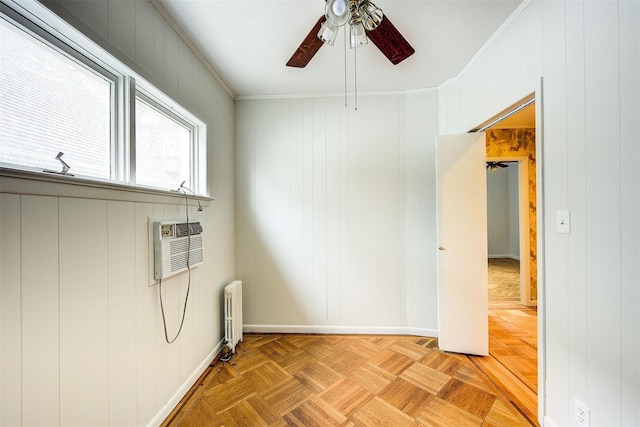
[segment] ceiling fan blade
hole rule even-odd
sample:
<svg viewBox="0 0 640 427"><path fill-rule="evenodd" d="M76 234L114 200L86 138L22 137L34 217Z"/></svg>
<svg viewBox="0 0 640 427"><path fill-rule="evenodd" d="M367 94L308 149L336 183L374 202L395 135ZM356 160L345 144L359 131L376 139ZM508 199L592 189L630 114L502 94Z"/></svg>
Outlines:
<svg viewBox="0 0 640 427"><path fill-rule="evenodd" d="M367 36L394 65L398 64L410 56L415 52L414 48L412 47L385 15L379 26L375 30L367 32Z"/></svg>
<svg viewBox="0 0 640 427"><path fill-rule="evenodd" d="M318 38L317 35L320 29L321 24L326 21L326 17L323 15L317 22L289 60L286 65L292 67L304 68L323 45L323 41Z"/></svg>

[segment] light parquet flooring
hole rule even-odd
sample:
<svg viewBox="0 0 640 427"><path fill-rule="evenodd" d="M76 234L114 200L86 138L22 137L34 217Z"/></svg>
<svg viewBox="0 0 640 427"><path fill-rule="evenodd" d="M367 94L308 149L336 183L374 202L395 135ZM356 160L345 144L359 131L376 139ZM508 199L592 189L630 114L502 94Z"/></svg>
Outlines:
<svg viewBox="0 0 640 427"><path fill-rule="evenodd" d="M489 309L490 357L478 357L444 353L437 348L437 339L411 336L375 336L248 334L237 348L237 352L229 362L214 361L164 422L163 426L434 426L537 426L537 310L519 305L519 262L511 260L495 259L489 261Z"/></svg>
<svg viewBox="0 0 640 427"><path fill-rule="evenodd" d="M507 258L490 258L488 261L488 293L490 302L512 302L519 303L520 299L520 280L519 261Z"/></svg>
<svg viewBox="0 0 640 427"><path fill-rule="evenodd" d="M375 336L247 334L237 348L237 352L229 362L214 361L163 424L167 426L418 426L528 426L532 424L510 401L504 391L497 388L492 380L481 371L476 362L466 356L444 353L437 348L437 339L411 336Z"/></svg>
<svg viewBox="0 0 640 427"><path fill-rule="evenodd" d="M537 308L520 305L519 279L520 281L519 261L510 259L489 259L489 357L471 357L472 361L494 382L502 389L510 400L531 420L537 420L537 365L538 361L537 346Z"/></svg>

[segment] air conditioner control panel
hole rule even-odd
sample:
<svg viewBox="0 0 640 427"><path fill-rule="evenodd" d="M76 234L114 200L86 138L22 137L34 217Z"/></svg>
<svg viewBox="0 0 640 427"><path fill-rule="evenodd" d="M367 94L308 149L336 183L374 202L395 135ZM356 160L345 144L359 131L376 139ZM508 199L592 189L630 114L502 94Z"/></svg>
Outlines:
<svg viewBox="0 0 640 427"><path fill-rule="evenodd" d="M174 237L174 224L161 224L160 227L160 237L163 238L170 237Z"/></svg>
<svg viewBox="0 0 640 427"><path fill-rule="evenodd" d="M191 236L202 234L203 230L200 222L180 223L167 223L157 222L153 224L158 228L154 230L158 235L156 236L160 239L175 238Z"/></svg>

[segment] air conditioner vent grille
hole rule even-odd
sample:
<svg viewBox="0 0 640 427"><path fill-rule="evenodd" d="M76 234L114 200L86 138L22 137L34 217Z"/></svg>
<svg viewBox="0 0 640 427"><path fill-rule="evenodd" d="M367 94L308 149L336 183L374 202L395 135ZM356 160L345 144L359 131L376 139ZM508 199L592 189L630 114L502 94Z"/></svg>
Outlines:
<svg viewBox="0 0 640 427"><path fill-rule="evenodd" d="M154 246L154 278L157 280L171 276L197 266L204 261L203 248L203 229L199 222L185 223L181 223L153 222ZM175 235L162 235L163 225L165 230L173 228ZM172 228L166 227L168 223Z"/></svg>
<svg viewBox="0 0 640 427"><path fill-rule="evenodd" d="M177 223L176 226L176 237L185 237L191 235L201 234L203 230L200 223Z"/></svg>
<svg viewBox="0 0 640 427"><path fill-rule="evenodd" d="M187 255L185 251L184 253L171 257L171 270L174 271L180 270L185 268L187 264ZM198 264L203 262L202 254L202 250L191 250L190 253L189 265L193 266L194 264Z"/></svg>
<svg viewBox="0 0 640 427"><path fill-rule="evenodd" d="M188 238L180 239L174 239L169 241L170 247L170 254L175 255L181 253L186 252L188 247L190 246L191 251L197 250L202 248L202 237L200 236L195 237L191 237L190 244Z"/></svg>

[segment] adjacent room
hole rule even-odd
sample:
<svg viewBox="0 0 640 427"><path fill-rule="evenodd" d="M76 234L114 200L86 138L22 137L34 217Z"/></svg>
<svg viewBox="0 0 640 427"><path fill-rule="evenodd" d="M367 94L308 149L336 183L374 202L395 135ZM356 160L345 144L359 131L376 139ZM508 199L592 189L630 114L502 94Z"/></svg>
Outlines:
<svg viewBox="0 0 640 427"><path fill-rule="evenodd" d="M633 0L271 0L0 0L0 426L314 425L640 425L640 191L640 2Z"/></svg>

